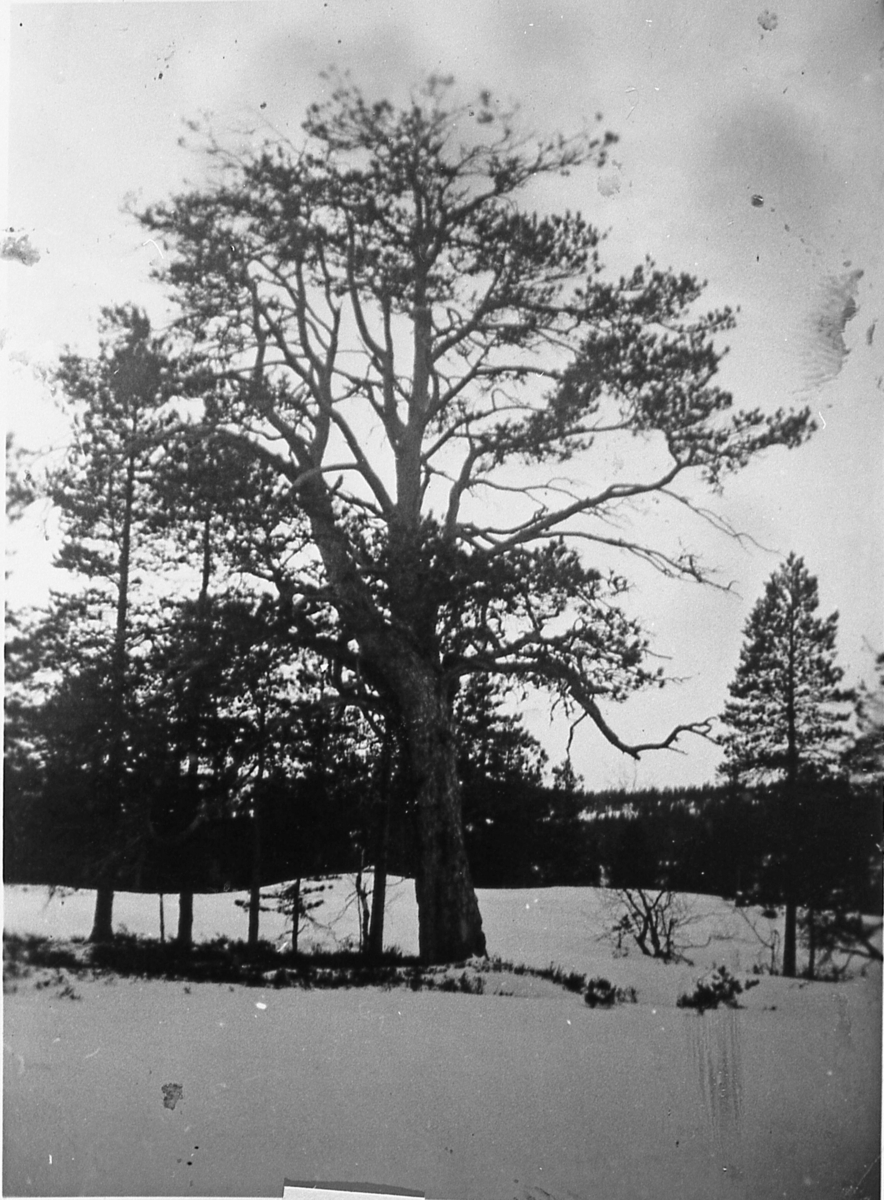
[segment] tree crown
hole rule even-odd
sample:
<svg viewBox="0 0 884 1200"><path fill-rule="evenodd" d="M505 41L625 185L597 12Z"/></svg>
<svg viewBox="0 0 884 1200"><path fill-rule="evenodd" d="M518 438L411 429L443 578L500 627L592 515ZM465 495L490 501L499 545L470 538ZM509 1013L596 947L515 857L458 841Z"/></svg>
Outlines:
<svg viewBox="0 0 884 1200"><path fill-rule="evenodd" d="M160 271L182 308L179 326L215 372L204 431L252 452L286 481L310 533L318 575L289 570L286 585L305 615L313 604L331 604L379 686L397 689L407 646L451 678L484 671L534 680L575 702L613 743L628 750L601 715L599 698L617 699L658 677L643 666L645 639L618 605L627 581L610 567L618 555L632 556L673 577L709 578L693 553L638 541L624 524L627 512L651 495L700 512L699 504L673 487L680 476L698 475L714 488L767 446L800 444L812 426L807 413L734 412L732 397L713 383L722 355L714 339L733 324L732 311L694 312L704 286L690 275L660 270L649 260L615 282L606 278L599 256L600 234L579 213L537 214L520 203L539 181L603 161L612 135L529 140L485 92L473 106L452 103L449 80L434 78L404 107L369 102L348 80L335 80L329 100L308 110L303 147L266 144L237 155L210 139L211 181L139 214L144 225L165 238L174 253ZM600 565L586 566L576 547L592 553ZM566 461L580 479L561 476ZM614 465L629 448L629 466Z"/></svg>
<svg viewBox="0 0 884 1200"><path fill-rule="evenodd" d="M726 732L721 740L725 751L724 775L746 782L784 779L794 782L802 775L825 774L836 769L843 752L853 693L840 687L844 672L836 662L837 612L824 619L816 615L819 604L817 579L808 573L803 559L792 553L771 577L748 618L739 662L722 717Z"/></svg>

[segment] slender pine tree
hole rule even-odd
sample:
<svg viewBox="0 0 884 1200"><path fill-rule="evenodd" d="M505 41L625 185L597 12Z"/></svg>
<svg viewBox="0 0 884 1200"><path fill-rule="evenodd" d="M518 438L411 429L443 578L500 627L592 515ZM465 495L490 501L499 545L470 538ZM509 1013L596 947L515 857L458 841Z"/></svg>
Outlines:
<svg viewBox="0 0 884 1200"><path fill-rule="evenodd" d="M73 438L63 465L49 477L48 493L61 512L63 540L56 564L89 581L96 596L104 591L113 610L108 686L110 721L106 729L107 744L99 758L102 764L101 779L95 782L101 793L101 819L108 830L118 821L127 779L127 734L125 719L131 645L131 616L135 568L145 565L146 540L141 540L154 501L153 486L155 462L169 418L160 414L173 389L173 370L165 343L153 335L148 317L136 308L129 306L103 311L101 350L95 360L68 353L63 356L56 376L72 414ZM114 871L112 855L99 873L92 941L112 938Z"/></svg>
<svg viewBox="0 0 884 1200"><path fill-rule="evenodd" d="M771 786L782 800L785 822L783 886L786 914L783 960L784 975L796 975L797 883L800 853L799 814L802 796L820 780L838 772L846 741L852 693L840 687L843 671L836 661L837 612L824 619L816 615L819 604L817 579L809 574L802 559L792 553L769 579L764 594L751 611L745 629L745 640L728 701L721 718L727 730L720 740L726 756L720 772L730 781L750 786Z"/></svg>

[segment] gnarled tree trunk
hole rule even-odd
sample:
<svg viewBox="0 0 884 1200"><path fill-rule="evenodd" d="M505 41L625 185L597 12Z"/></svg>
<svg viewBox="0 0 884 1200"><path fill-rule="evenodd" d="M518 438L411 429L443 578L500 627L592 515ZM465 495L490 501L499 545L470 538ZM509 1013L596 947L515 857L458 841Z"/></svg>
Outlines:
<svg viewBox="0 0 884 1200"><path fill-rule="evenodd" d="M433 656L435 605L417 587L420 558L415 517L409 531L391 540L391 623L382 617L365 584L346 533L337 525L330 494L316 476L308 477L299 489L299 498L311 524L314 540L321 554L341 618L360 646L363 666L395 705L405 736L416 824L417 855L415 884L419 915L420 958L427 963L455 962L486 953L485 937L465 850L451 698ZM400 471L400 498L409 491L408 481Z"/></svg>
<svg viewBox="0 0 884 1200"><path fill-rule="evenodd" d="M462 827L461 790L457 771L456 744L450 703L439 680L432 671L413 667L408 673L407 694L403 710L415 811L417 851L415 888L419 914L419 954L424 963L455 962L486 953L486 942L466 853Z"/></svg>

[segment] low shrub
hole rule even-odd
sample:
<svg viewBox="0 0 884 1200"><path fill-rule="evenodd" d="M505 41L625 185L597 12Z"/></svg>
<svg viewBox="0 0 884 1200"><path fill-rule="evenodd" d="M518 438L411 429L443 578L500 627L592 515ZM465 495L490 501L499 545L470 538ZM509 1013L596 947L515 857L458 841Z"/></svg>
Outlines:
<svg viewBox="0 0 884 1200"><path fill-rule="evenodd" d="M498 959L474 960L449 965L444 974L393 948L370 960L356 951L342 949L280 954L274 945L263 940L252 946L222 936L182 948L174 941L162 941L126 933L105 944L59 945L42 936L5 937L5 971L7 991L37 968L55 969L55 977L40 983L39 987L64 986L67 981L61 974L62 968L74 976L134 977L187 983L212 983L253 987L292 988L407 987L413 991L430 990L479 995L486 993L485 972L509 973L548 980L568 991L584 995L589 1006L606 1006L636 999L634 989L613 988L606 980L588 980L585 975L552 964L541 969Z"/></svg>
<svg viewBox="0 0 884 1200"><path fill-rule="evenodd" d="M125 933L106 943L81 945L75 948L41 936L4 934L4 976L6 983L28 976L37 968L63 969L74 975L105 975L188 982L214 982L259 987L307 987L392 986L399 982L399 971L419 968L418 960L390 950L370 962L357 953L340 951L280 956L271 942L260 942L255 946L221 937L187 947Z"/></svg>
<svg viewBox="0 0 884 1200"><path fill-rule="evenodd" d="M64 968L74 973L82 972L88 968L69 947L56 945L51 939L41 935L20 935L4 932L4 974L8 977L28 975L34 967L45 967Z"/></svg>
<svg viewBox="0 0 884 1200"><path fill-rule="evenodd" d="M582 981L586 984L585 1003L590 1007L612 1007L616 1004L623 1003L635 1003L637 999L635 988L621 988L611 984L606 978L598 977L587 981Z"/></svg>
<svg viewBox="0 0 884 1200"><path fill-rule="evenodd" d="M760 982L757 978L741 982L729 972L725 966L716 967L696 981L692 992L680 995L677 1000L677 1006L681 1008L692 1008L702 1013L708 1010L718 1008L721 1004L733 1008L740 1007L737 997Z"/></svg>
<svg viewBox="0 0 884 1200"><path fill-rule="evenodd" d="M552 962L548 968L537 968L528 966L524 964L517 964L497 957L488 960L483 966L484 970L500 973L505 972L521 976L527 975L552 982L566 990L576 993L581 993L587 985L587 980L586 976L575 971L567 971Z"/></svg>
<svg viewBox="0 0 884 1200"><path fill-rule="evenodd" d="M476 994L480 995L484 993L484 982L480 976L471 977L464 971L459 978L455 976L445 976L439 983L430 976L424 977L423 986L429 989L450 993Z"/></svg>
<svg viewBox="0 0 884 1200"><path fill-rule="evenodd" d="M561 986L566 990L576 993L581 993L587 985L587 980L586 976L577 972L567 972L551 964L548 977L553 982Z"/></svg>

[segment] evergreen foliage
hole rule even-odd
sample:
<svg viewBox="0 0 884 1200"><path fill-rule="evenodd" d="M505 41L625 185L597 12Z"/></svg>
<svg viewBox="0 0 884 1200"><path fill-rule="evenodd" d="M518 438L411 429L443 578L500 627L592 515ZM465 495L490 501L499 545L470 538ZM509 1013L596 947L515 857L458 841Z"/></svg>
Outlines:
<svg viewBox="0 0 884 1200"><path fill-rule="evenodd" d="M746 624L739 664L722 717L726 731L720 740L725 752L724 777L747 785L797 779L801 775L824 776L837 770L847 742L850 713L846 706L854 694L840 686L844 672L836 662L837 612L822 620L815 614L819 604L817 580L808 573L803 560L792 553L766 584L764 596L755 605Z"/></svg>
<svg viewBox="0 0 884 1200"><path fill-rule="evenodd" d="M844 672L836 662L837 612L824 619L815 615L819 604L817 580L808 573L803 560L792 553L771 577L748 619L738 667L722 717L726 732L721 739L725 754L722 774L736 784L767 787L773 799L767 811L778 833L777 860L780 898L787 908L782 970L788 975L796 974L797 906L801 896L816 881L816 895L806 897L811 909L819 902L819 888L830 876L807 869L814 856L814 832L820 821L807 819L821 788L839 772L848 737L847 726L853 694L840 686Z"/></svg>

